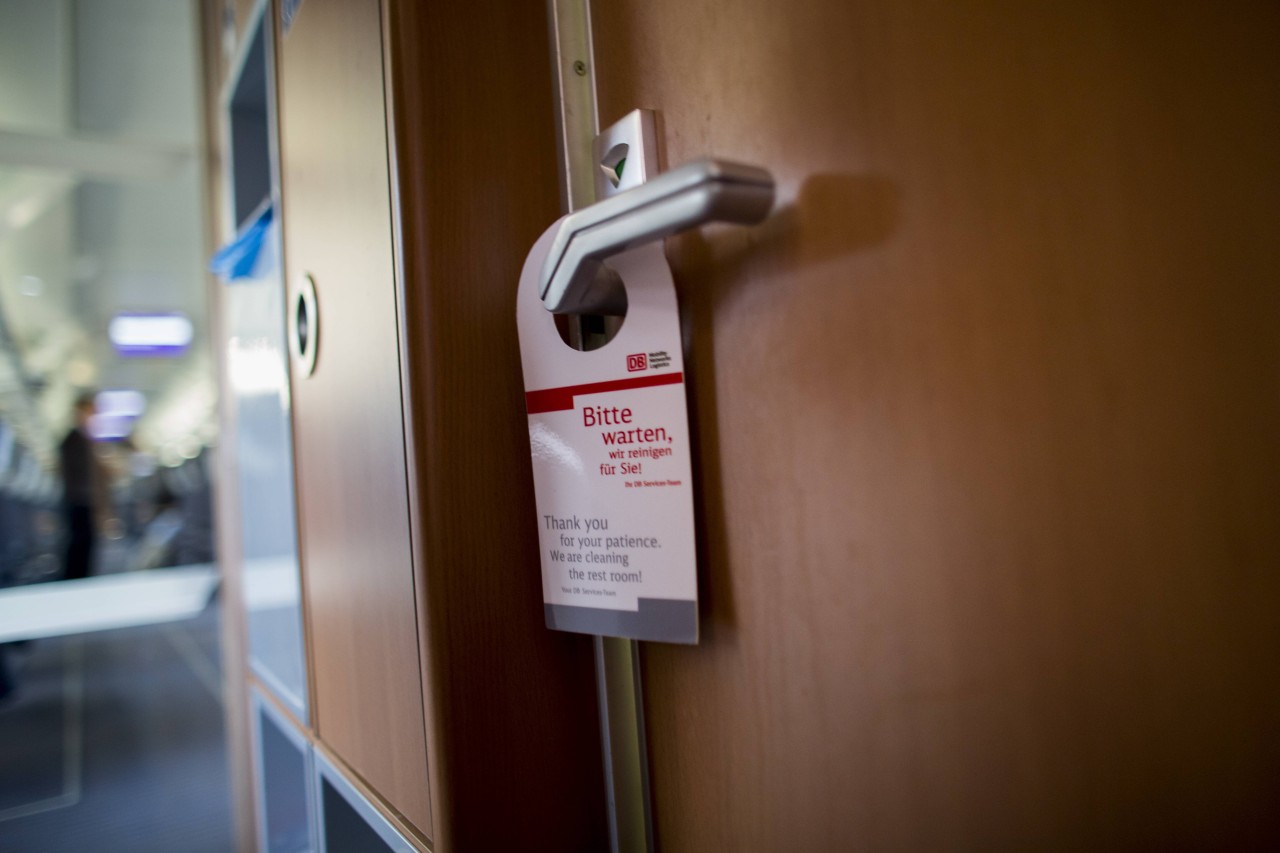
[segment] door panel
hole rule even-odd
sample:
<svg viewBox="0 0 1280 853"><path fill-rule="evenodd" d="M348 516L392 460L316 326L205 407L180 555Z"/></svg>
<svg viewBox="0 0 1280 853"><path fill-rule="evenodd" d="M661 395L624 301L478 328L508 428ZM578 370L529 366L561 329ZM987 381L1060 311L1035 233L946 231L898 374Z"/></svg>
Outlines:
<svg viewBox="0 0 1280 853"><path fill-rule="evenodd" d="M280 123L285 250L291 295L304 271L314 277L320 318L315 374L306 379L294 368L295 434L304 580L314 670L314 700L319 737L417 827L430 834L430 813L402 418L379 6L378 0L307 0L280 43Z"/></svg>
<svg viewBox="0 0 1280 853"><path fill-rule="evenodd" d="M768 166L779 180L780 209L758 229L705 229L667 243L685 313L703 552L704 641L699 648L645 647L646 702L658 838L663 850L799 850L1221 843L1274 836L1280 695L1270 662L1280 641L1277 617L1280 397L1276 393L1280 263L1275 247L1280 177L1275 4L1003 4L622 0L592 8L602 126L637 106L659 109L668 167L710 154Z"/></svg>

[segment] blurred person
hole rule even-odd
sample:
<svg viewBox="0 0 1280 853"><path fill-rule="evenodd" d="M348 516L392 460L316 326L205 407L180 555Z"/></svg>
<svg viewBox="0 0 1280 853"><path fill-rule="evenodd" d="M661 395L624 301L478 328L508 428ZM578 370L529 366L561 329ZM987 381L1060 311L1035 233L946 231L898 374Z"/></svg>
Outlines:
<svg viewBox="0 0 1280 853"><path fill-rule="evenodd" d="M94 394L86 392L77 397L74 408L74 424L59 446L60 470L64 488L63 506L68 536L64 567L64 579L77 579L86 577L90 574L97 542L96 512L106 510L103 495L105 486L104 475L97 461L88 431L88 423L95 413Z"/></svg>

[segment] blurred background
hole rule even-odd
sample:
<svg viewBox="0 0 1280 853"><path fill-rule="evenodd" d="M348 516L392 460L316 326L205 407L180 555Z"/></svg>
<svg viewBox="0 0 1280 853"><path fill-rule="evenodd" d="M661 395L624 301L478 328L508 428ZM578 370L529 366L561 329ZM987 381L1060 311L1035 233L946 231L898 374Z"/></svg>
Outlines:
<svg viewBox="0 0 1280 853"><path fill-rule="evenodd" d="M182 0L0 0L0 850L227 849L231 846L223 750L210 475L217 434L215 378L209 349L204 139L198 6ZM92 413L82 427L93 457L95 538L90 580L62 585L71 538L60 461L79 399L92 399ZM170 847L165 834L176 823L183 841Z"/></svg>
<svg viewBox="0 0 1280 853"><path fill-rule="evenodd" d="M0 324L0 417L5 425L0 460L6 503L56 503L55 462L57 446L71 424L74 399L84 391L98 391L99 411L90 429L112 474L112 495L126 534L135 537L156 494L165 485L181 495L198 489L203 458L216 439L215 392L206 328L196 19L192 4L165 0L86 0L82 2L0 1ZM5 549L5 571L23 576L49 568ZM136 321L149 316L169 322L147 326Z"/></svg>

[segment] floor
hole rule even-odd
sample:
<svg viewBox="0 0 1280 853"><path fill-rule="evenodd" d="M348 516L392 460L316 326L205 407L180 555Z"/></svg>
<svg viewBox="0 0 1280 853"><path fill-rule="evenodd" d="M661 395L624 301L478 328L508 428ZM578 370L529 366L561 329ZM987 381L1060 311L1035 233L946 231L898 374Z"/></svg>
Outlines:
<svg viewBox="0 0 1280 853"><path fill-rule="evenodd" d="M216 604L190 620L33 641L15 651L18 689L0 705L0 851L11 853L74 851L183 851L189 853L232 850L232 834L218 664L218 627Z"/></svg>

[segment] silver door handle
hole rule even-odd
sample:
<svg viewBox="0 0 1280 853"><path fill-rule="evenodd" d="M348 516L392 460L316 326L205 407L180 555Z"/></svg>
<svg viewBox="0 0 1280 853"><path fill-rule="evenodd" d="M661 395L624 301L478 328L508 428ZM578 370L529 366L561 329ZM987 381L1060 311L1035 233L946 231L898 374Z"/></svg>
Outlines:
<svg viewBox="0 0 1280 853"><path fill-rule="evenodd" d="M757 167L727 161L707 160L691 163L660 175L638 186L562 218L541 271L538 292L547 310L557 313L625 313L626 298L620 279L603 264L607 258L626 250L713 221L755 225L766 217L773 204L774 182L769 172Z"/></svg>

